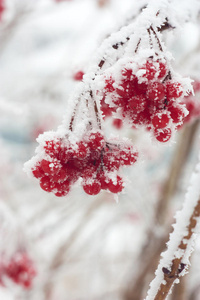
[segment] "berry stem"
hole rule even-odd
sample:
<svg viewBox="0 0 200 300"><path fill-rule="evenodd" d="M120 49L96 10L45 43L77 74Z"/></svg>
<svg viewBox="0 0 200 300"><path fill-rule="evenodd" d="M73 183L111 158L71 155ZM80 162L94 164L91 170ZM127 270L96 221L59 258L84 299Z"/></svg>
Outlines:
<svg viewBox="0 0 200 300"><path fill-rule="evenodd" d="M150 28L147 29L149 36L149 44L151 49L153 49L153 41L152 40Z"/></svg>
<svg viewBox="0 0 200 300"><path fill-rule="evenodd" d="M159 39L153 27L152 26L151 24L150 29L153 33L155 37L159 47L160 51L163 52L163 49Z"/></svg>
<svg viewBox="0 0 200 300"><path fill-rule="evenodd" d="M99 129L101 130L101 120L99 111L97 105L96 100L94 98L92 90L91 89L89 93L93 104L94 110L96 117L97 124Z"/></svg>
<svg viewBox="0 0 200 300"><path fill-rule="evenodd" d="M80 99L78 99L76 103L75 107L73 111L69 125L69 129L72 133L73 130L73 128L75 117L75 116L78 106L80 102Z"/></svg>
<svg viewBox="0 0 200 300"><path fill-rule="evenodd" d="M139 46L141 42L141 38L140 38L137 44L135 51L136 54L139 48Z"/></svg>

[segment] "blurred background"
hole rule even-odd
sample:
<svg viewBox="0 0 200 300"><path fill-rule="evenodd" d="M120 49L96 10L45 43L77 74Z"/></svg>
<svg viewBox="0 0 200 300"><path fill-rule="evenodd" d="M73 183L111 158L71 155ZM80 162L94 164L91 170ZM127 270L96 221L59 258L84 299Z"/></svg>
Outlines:
<svg viewBox="0 0 200 300"><path fill-rule="evenodd" d="M191 117L179 131L170 143L159 145L152 140L150 134L144 130L132 130L125 128L111 118L106 118L105 130L130 138L140 151L140 159L133 167L129 167L124 173L127 178L126 190L116 199L112 194L105 191L96 196L87 196L77 184L67 197L59 198L47 193L40 188L37 180L27 177L23 170L24 163L32 157L37 145L36 138L42 132L56 129L61 123L67 107L69 96L79 83L81 73L87 70L91 57L104 39L111 33L132 19L148 1L116 0L0 0L0 236L0 300L140 300L144 298L159 260L159 255L165 248L175 211L181 207L191 174L198 160L199 141L200 73L200 21L196 1L189 4L185 1L174 1L174 7L179 11L178 18L181 26L176 31L170 30L163 33L165 42L174 57L174 69L184 76L189 76L195 80L195 96L189 95L185 101L190 104ZM170 300L200 300L200 241L198 237L189 274L174 290ZM13 267L21 261L30 270L32 285L20 284L13 275ZM1 272L6 264L8 269L7 276Z"/></svg>

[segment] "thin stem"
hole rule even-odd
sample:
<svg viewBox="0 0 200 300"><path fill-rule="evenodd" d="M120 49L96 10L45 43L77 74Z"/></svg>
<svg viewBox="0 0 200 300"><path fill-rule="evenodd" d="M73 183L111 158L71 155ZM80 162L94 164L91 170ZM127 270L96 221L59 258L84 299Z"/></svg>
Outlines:
<svg viewBox="0 0 200 300"><path fill-rule="evenodd" d="M149 44L151 49L153 49L153 41L152 40L150 28L147 29L149 36Z"/></svg>
<svg viewBox="0 0 200 300"><path fill-rule="evenodd" d="M137 44L135 51L135 53L137 53L139 46L141 42L141 38L140 38Z"/></svg>
<svg viewBox="0 0 200 300"><path fill-rule="evenodd" d="M96 100L94 98L92 90L90 90L90 96L92 100L94 108L94 110L96 117L97 124L99 128L100 130L101 128L101 120L99 111L97 105Z"/></svg>
<svg viewBox="0 0 200 300"><path fill-rule="evenodd" d="M159 39L155 31L152 26L151 24L150 29L153 33L155 37L159 47L160 51L163 52L163 49Z"/></svg>
<svg viewBox="0 0 200 300"><path fill-rule="evenodd" d="M69 125L69 130L72 131L73 131L73 127L75 118L76 112L78 108L79 102L80 104L80 99L78 99L76 103L75 107L73 111Z"/></svg>

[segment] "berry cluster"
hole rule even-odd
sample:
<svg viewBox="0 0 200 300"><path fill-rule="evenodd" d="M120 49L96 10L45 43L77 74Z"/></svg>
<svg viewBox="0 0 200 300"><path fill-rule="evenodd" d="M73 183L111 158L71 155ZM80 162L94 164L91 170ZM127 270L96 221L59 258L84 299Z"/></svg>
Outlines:
<svg viewBox="0 0 200 300"><path fill-rule="evenodd" d="M33 280L36 275L36 271L35 269L32 261L25 252L17 252L11 257L10 261L6 264L2 264L1 269L1 282L3 286L3 277L6 276L12 280L12 281L26 289L30 289L32 285Z"/></svg>
<svg viewBox="0 0 200 300"><path fill-rule="evenodd" d="M95 195L99 193L101 189L108 190L114 193L118 193L122 191L124 184L122 178L116 173L120 167L134 164L137 160L138 154L135 150L132 145L126 142L120 143L115 141L112 143L106 141L101 131L99 130L91 130L81 141L71 143L65 138L57 138L45 140L43 147L45 154L43 159L37 159L33 166L31 166L32 174L40 180L40 185L42 189L48 192L52 192L57 196L65 196L70 191L70 187L80 178L82 178L82 187L85 192L90 195Z"/></svg>
<svg viewBox="0 0 200 300"><path fill-rule="evenodd" d="M187 110L185 109L185 105L181 104L179 100L184 91L181 83L171 79L171 73L167 67L167 64L160 60L148 59L145 64L140 67L136 64L132 63L131 67L123 68L121 71L121 78L114 80L114 77L109 76L105 81L105 87L106 101L110 107L109 113L111 112L116 113L121 119L126 120L133 126L138 126L142 125L153 132L156 139L161 142L167 142L170 138L174 129L182 124L184 118L187 114Z"/></svg>

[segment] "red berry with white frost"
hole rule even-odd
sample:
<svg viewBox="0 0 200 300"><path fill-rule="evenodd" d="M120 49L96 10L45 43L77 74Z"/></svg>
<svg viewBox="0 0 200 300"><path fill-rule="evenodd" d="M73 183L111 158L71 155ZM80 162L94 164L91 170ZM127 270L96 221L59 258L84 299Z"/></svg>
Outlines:
<svg viewBox="0 0 200 300"><path fill-rule="evenodd" d="M101 184L98 180L92 179L94 180L89 179L91 180L84 181L82 185L83 187L83 189L87 194L92 195L97 195L101 190Z"/></svg>
<svg viewBox="0 0 200 300"><path fill-rule="evenodd" d="M110 192L114 193L118 193L122 191L124 187L123 181L121 177L117 175L117 178L115 179L110 179L108 183L108 188Z"/></svg>

